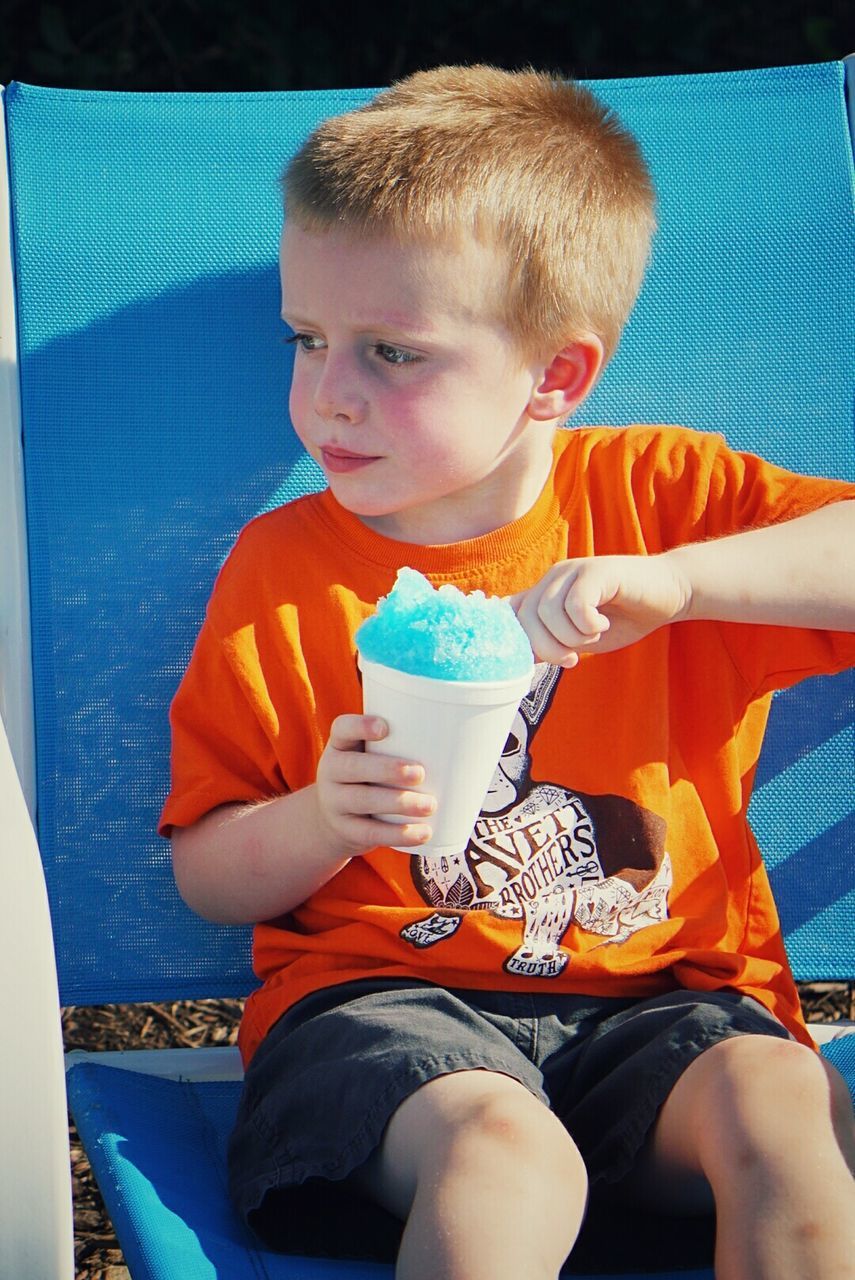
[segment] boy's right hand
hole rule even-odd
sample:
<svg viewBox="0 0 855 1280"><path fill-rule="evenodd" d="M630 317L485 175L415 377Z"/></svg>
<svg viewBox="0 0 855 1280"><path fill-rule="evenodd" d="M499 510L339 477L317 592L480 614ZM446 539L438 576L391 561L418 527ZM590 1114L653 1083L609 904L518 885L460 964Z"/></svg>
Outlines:
<svg viewBox="0 0 855 1280"><path fill-rule="evenodd" d="M423 821L436 809L433 796L410 789L424 782L424 769L420 764L365 750L365 743L380 741L389 733L385 721L377 717L345 713L333 721L329 739L319 761L316 779L317 797L321 818L334 841L352 857L377 846L389 845L417 847L431 838L431 828ZM393 823L379 819L378 814L403 815L413 821Z"/></svg>

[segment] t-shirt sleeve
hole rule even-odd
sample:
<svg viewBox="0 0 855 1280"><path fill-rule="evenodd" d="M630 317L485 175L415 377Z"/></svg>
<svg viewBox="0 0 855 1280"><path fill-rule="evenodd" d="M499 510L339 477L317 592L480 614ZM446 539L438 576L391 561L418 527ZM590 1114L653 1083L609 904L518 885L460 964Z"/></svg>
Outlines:
<svg viewBox="0 0 855 1280"><path fill-rule="evenodd" d="M721 437L712 435L709 462L709 491L706 509L706 537L715 537L755 527L761 527L794 519L835 502L855 498L855 485L842 480L799 474L778 466L758 456L729 449Z"/></svg>
<svg viewBox="0 0 855 1280"><path fill-rule="evenodd" d="M188 826L214 808L225 803L250 802L282 793L288 789L281 775L274 746L257 709L253 704L209 618L200 631L189 664L169 711L172 736L171 767L171 788L159 821L159 833L168 836L173 826Z"/></svg>

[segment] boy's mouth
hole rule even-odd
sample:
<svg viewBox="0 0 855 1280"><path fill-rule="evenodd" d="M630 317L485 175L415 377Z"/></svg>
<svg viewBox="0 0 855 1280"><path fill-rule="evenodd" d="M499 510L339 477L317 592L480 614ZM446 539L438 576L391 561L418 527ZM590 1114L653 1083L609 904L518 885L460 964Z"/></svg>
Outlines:
<svg viewBox="0 0 855 1280"><path fill-rule="evenodd" d="M372 455L365 455L342 449L331 447L321 447L322 464L325 470L337 474L347 473L360 469L378 459Z"/></svg>

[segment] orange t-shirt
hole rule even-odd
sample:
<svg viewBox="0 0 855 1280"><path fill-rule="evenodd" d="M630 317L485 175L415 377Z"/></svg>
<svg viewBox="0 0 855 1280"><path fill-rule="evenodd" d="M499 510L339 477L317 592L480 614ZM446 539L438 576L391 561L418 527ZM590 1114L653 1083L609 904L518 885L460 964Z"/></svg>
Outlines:
<svg viewBox="0 0 855 1280"><path fill-rule="evenodd" d="M666 627L623 651L586 658L572 671L539 665L466 850L456 858L434 859L378 848L354 859L290 915L255 926L254 963L263 985L249 997L241 1030L241 1051L248 1062L264 1034L289 1006L315 989L363 977L416 977L448 986L642 997L678 987L739 990L760 1000L798 1037L808 1043L765 870L745 815L772 691L817 673L830 673L855 662L855 634L689 621ZM303 498L254 519L243 531L218 577L190 664L172 706L172 788L161 817L161 831L191 824L219 804L263 799L311 784L334 717L362 709L353 633L407 564L433 580L502 596L523 590L561 558L617 553L653 554L680 544L791 518L855 494L855 485L793 475L754 457L729 451L720 437L676 428L586 428L556 433L553 475L531 512L490 534L458 544L419 547L381 537L340 507L328 491Z"/></svg>

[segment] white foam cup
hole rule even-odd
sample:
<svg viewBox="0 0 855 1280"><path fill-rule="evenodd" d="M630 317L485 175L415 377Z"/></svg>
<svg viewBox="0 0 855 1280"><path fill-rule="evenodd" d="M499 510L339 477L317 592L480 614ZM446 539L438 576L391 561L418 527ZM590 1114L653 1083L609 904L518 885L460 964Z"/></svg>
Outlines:
<svg viewBox="0 0 855 1280"><path fill-rule="evenodd" d="M438 856L460 853L466 847L491 782L521 700L530 688L532 670L511 679L483 682L446 680L414 675L368 661L360 654L357 659L362 673L364 714L381 716L389 726L389 734L380 741L367 743L365 749L417 762L425 768L425 780L418 789L436 797L437 809L425 820L433 828L430 842L414 847L391 846L410 854ZM390 814L377 814L386 821L401 823L418 820Z"/></svg>

